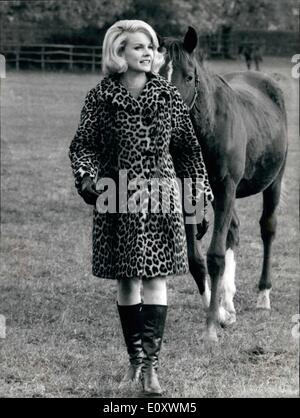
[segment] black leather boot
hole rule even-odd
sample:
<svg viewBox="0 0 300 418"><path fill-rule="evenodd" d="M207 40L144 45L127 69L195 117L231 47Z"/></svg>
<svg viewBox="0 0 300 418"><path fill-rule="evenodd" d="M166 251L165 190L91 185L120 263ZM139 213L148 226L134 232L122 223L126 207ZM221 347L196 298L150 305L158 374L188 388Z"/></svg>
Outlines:
<svg viewBox="0 0 300 418"><path fill-rule="evenodd" d="M148 305L144 304L142 309L143 313L144 326L142 340L142 345L144 353L144 357L142 369L142 374L143 396L161 396L163 391L159 383L157 374L158 360L162 342L167 311L167 306L163 305Z"/></svg>
<svg viewBox="0 0 300 418"><path fill-rule="evenodd" d="M139 304L127 306L124 306L117 304L120 318L127 351L129 355L130 365L124 377L121 382L121 385L128 383L138 383L140 379L141 370L143 358L142 339L143 318L142 317L142 305L140 302Z"/></svg>

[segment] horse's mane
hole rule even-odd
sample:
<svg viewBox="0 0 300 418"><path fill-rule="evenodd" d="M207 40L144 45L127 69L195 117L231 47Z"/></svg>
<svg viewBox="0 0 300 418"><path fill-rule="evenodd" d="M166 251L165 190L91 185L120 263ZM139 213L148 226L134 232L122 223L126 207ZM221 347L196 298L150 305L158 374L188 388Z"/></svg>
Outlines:
<svg viewBox="0 0 300 418"><path fill-rule="evenodd" d="M193 64L193 57L184 50L182 42L174 38L170 37L166 38L165 37L162 45L164 46L162 47L166 47L168 55L171 61L182 63L186 62L190 64Z"/></svg>
<svg viewBox="0 0 300 418"><path fill-rule="evenodd" d="M203 133L208 133L212 131L214 126L214 113L215 109L214 96L216 85L216 75L210 72L205 63L203 52L198 48L195 49L191 55L184 49L182 42L174 38L165 38L163 45L166 47L169 59L172 60L174 66L178 65L180 66L187 67L190 65L196 66L196 69L199 81L197 88L198 96L192 111L192 113L195 117L197 124Z"/></svg>

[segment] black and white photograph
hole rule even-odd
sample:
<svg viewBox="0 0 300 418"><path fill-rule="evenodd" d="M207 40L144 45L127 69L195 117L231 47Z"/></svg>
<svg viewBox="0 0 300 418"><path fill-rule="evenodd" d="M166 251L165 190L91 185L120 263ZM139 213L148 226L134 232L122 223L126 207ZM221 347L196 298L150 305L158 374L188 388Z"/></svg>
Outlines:
<svg viewBox="0 0 300 418"><path fill-rule="evenodd" d="M98 414L200 413L198 400L209 398L299 398L299 170L300 152L299 129L299 79L300 73L299 0L16 0L0 2L0 141L1 174L0 193L1 234L0 301L0 398L98 398Z"/></svg>

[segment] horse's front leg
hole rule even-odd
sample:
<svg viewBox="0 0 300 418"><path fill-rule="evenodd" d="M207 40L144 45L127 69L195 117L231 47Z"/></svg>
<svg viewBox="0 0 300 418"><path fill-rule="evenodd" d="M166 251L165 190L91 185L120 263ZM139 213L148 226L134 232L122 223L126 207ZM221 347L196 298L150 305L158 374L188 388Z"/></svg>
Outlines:
<svg viewBox="0 0 300 418"><path fill-rule="evenodd" d="M214 194L214 227L212 239L207 254L207 266L211 281L211 299L207 317L207 331L206 339L209 341L218 342L217 332L217 328L220 321L219 314L220 310L219 307L220 289L219 282L224 273L225 267L226 239L227 240L229 226L231 221L235 198L236 186L235 182L228 175L222 182L215 184L213 188Z"/></svg>
<svg viewBox="0 0 300 418"><path fill-rule="evenodd" d="M190 272L196 283L198 287L202 300L205 310L207 310L209 306L210 302L210 290L206 278L207 273L205 260L203 256L201 251L200 244L196 239L197 229L197 225L185 222L185 228L187 240L188 259Z"/></svg>

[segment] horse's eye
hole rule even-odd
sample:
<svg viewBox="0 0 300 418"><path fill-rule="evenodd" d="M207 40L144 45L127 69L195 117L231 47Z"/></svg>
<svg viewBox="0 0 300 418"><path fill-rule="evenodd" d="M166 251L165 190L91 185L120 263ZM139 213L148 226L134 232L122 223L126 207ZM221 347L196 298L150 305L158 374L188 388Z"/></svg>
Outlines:
<svg viewBox="0 0 300 418"><path fill-rule="evenodd" d="M191 82L193 80L193 76L192 75L188 75L187 77L186 75L186 80L187 82Z"/></svg>

